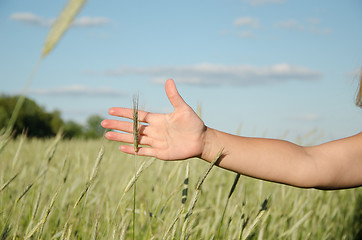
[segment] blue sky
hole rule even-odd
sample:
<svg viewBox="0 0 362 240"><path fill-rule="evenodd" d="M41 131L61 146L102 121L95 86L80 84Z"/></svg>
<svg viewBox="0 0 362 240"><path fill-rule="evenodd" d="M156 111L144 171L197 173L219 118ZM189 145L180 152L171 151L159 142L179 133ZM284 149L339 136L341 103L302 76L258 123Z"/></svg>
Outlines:
<svg viewBox="0 0 362 240"><path fill-rule="evenodd" d="M163 84L166 79L173 78L185 100L195 109L197 105L201 105L203 119L208 126L233 133L242 125L242 133L247 136L278 137L288 131L287 138L303 135L315 129L327 140L350 135L362 131L362 111L353 104L359 78L357 73L362 66L362 2L358 0L343 1L333 0L328 1L264 0L166 1L141 1L89 0L54 50L42 61L27 95L49 111L56 109L61 110L63 119L83 122L91 113L107 117L107 108L114 106L131 107L133 94L139 93L142 109L165 113L173 110L165 95ZM40 56L44 42L54 19L66 5L67 1L23 0L2 0L0 6L0 92L6 94L20 93L30 73Z"/></svg>

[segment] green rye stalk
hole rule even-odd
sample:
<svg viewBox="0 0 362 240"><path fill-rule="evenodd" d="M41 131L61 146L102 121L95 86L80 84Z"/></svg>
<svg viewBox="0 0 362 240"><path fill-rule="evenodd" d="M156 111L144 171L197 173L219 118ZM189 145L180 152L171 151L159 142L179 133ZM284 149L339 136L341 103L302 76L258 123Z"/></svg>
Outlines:
<svg viewBox="0 0 362 240"><path fill-rule="evenodd" d="M120 206L121 202L126 194L132 187L138 179L143 171L145 170L154 162L155 158L152 158L148 160L143 162L136 172L136 175L131 177L131 179L124 190L124 191L118 203L116 208L113 213L113 218L114 218L116 213Z"/></svg>
<svg viewBox="0 0 362 240"><path fill-rule="evenodd" d="M231 188L225 205L221 218L218 230L217 238L215 239L220 239L221 229L223 222L223 221L228 204L231 197L235 189L240 177L240 175L241 174L237 173L234 180L233 184Z"/></svg>
<svg viewBox="0 0 362 240"><path fill-rule="evenodd" d="M42 217L42 218L29 233L28 232L24 238L24 239L28 239L32 237L37 230L40 229L40 234L39 232L38 238L40 237L45 223L46 223L47 220L51 210L53 207L56 199L58 195L58 193L60 189L60 187L59 186L52 198L48 207L45 211L43 216Z"/></svg>
<svg viewBox="0 0 362 240"><path fill-rule="evenodd" d="M138 107L139 99L138 95L135 95L133 98L133 142L135 154L134 157L134 171L135 175L134 178L136 179L137 171L136 158L139 148L139 130L138 111ZM133 193L133 234L132 236L133 240L135 239L135 220L136 200L136 181L135 181L133 185L134 189Z"/></svg>
<svg viewBox="0 0 362 240"><path fill-rule="evenodd" d="M268 205L269 199L267 199L269 198L265 199L261 206L261 207L259 211L254 220L248 228L240 235L240 239L242 240L246 240L248 237L252 232L265 214L268 209Z"/></svg>
<svg viewBox="0 0 362 240"><path fill-rule="evenodd" d="M307 212L298 222L297 222L287 231L280 235L280 237L285 237L291 234L304 222L309 218L312 213L312 211Z"/></svg>
<svg viewBox="0 0 362 240"><path fill-rule="evenodd" d="M189 173L190 171L189 166L190 164L188 160L186 167L186 174L183 185L181 203L181 207L177 213L175 218L165 233L163 237L164 240L168 239L169 234L172 229L174 229L173 233L172 231L171 239L173 239L176 228L177 227L174 227L176 223L179 219L182 214L184 213L185 205L187 198L188 194L189 178Z"/></svg>
<svg viewBox="0 0 362 240"><path fill-rule="evenodd" d="M27 227L26 232L29 232L30 228L32 225L34 220L39 208L40 199L41 195L41 193L39 192L36 199L33 209L33 210L30 221Z"/></svg>
<svg viewBox="0 0 362 240"><path fill-rule="evenodd" d="M19 157L20 151L22 148L24 141L26 138L26 134L23 132L20 139L20 142L15 155L13 159L12 165L12 169L14 169L18 161Z"/></svg>
<svg viewBox="0 0 362 240"><path fill-rule="evenodd" d="M102 146L98 154L98 156L96 160L95 164L93 168L91 176L88 182L87 183L85 188L80 196L74 205L73 209L74 207L75 209L84 196L88 191L94 181L94 180L97 175L99 167L100 164L104 154L104 147Z"/></svg>
<svg viewBox="0 0 362 240"><path fill-rule="evenodd" d="M20 171L18 172L12 177L4 184L3 185L0 189L0 192L2 192L15 178L19 175Z"/></svg>
<svg viewBox="0 0 362 240"><path fill-rule="evenodd" d="M94 229L93 238L93 240L97 240L97 236L98 226L98 217L97 217Z"/></svg>
<svg viewBox="0 0 362 240"><path fill-rule="evenodd" d="M134 150L136 154L137 154L139 147L139 129L138 112L139 99L138 95L135 95L133 98L133 140Z"/></svg>
<svg viewBox="0 0 362 240"><path fill-rule="evenodd" d="M210 163L208 168L201 177L196 187L196 190L191 201L187 212L185 217L184 222L182 229L181 238L179 239L183 239L185 240L188 234L187 235L188 226L190 222L190 219L197 201L198 197L199 194L201 190L201 186L213 167L216 163L222 156L223 152L223 150L221 150L215 157L211 163Z"/></svg>

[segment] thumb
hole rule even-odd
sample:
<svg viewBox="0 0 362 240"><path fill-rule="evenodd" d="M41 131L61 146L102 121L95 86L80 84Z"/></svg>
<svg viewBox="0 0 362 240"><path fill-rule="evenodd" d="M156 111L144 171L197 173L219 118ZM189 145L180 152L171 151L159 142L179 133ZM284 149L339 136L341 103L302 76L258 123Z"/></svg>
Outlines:
<svg viewBox="0 0 362 240"><path fill-rule="evenodd" d="M182 98L178 92L175 84L173 80L171 79L170 79L166 81L165 86L165 90L169 100L172 105L175 109L182 108L186 106L188 106Z"/></svg>

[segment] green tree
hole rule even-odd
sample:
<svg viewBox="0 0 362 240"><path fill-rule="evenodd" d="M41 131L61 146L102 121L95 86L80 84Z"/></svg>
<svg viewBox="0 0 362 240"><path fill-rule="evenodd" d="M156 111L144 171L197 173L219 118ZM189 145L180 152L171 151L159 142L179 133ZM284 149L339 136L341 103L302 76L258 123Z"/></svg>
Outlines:
<svg viewBox="0 0 362 240"><path fill-rule="evenodd" d="M104 129L101 125L101 121L104 119L101 116L97 115L93 115L87 118L87 124L85 128L85 137L88 138L97 138L102 137L104 133Z"/></svg>
<svg viewBox="0 0 362 240"><path fill-rule="evenodd" d="M73 121L69 121L65 122L62 120L60 111L56 110L52 112L46 112L44 108L39 106L36 102L26 97L20 110L13 128L15 137L25 131L27 132L27 136L32 137L48 137L55 136L58 131L63 127L64 137L67 138L74 138L72 137L81 138L81 137L88 138L98 138L103 136L104 130L100 124L103 119L100 115L93 115L88 118L85 127ZM12 96L0 95L0 130L6 128L8 125L17 101L18 96Z"/></svg>
<svg viewBox="0 0 362 240"><path fill-rule="evenodd" d="M70 120L70 121L65 122L63 127L64 133L64 137L67 138L80 138L84 136L84 133L83 126L75 122Z"/></svg>
<svg viewBox="0 0 362 240"><path fill-rule="evenodd" d="M61 112L57 110L56 110L51 113L51 118L50 125L53 132L57 133L59 130L64 124L64 123L61 117Z"/></svg>
<svg viewBox="0 0 362 240"><path fill-rule="evenodd" d="M59 111L55 111L51 113L46 112L43 108L39 106L32 100L26 97L18 115L15 123L13 128L15 136L22 133L24 131L26 131L28 136L33 137L47 137L54 136L58 132L60 128L63 124ZM6 128L8 124L16 104L18 96L0 96L0 129Z"/></svg>
<svg viewBox="0 0 362 240"><path fill-rule="evenodd" d="M4 106L0 105L0 126L6 126L8 123L10 117Z"/></svg>

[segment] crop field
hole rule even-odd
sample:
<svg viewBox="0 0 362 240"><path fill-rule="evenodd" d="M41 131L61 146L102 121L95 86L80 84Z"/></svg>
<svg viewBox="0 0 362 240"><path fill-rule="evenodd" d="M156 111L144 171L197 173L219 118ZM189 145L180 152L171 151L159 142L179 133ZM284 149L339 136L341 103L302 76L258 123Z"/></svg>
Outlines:
<svg viewBox="0 0 362 240"><path fill-rule="evenodd" d="M59 137L48 139L30 139L23 136L8 142L3 148L0 154L0 239L358 239L357 232L361 230L362 193L360 188L337 191L323 191L311 189L301 189L257 180L241 176L233 191L231 191L236 174L216 167L210 168L210 164L198 159L193 159L177 162L167 162L145 157L125 155L118 150L118 144L101 139L97 140L65 140ZM211 170L200 186L198 182L207 170ZM136 181L132 181L136 174Z"/></svg>
<svg viewBox="0 0 362 240"><path fill-rule="evenodd" d="M23 135L11 139L12 128L23 103L26 91L35 75L39 64L52 49L86 1L82 0L71 0L60 15L51 30L45 43L42 56L27 81L23 94L18 101L6 131L0 130L0 239L146 239L203 239L207 240L214 239L296 239L300 240L313 239L362 239L362 188L333 191L323 191L312 189L301 189L284 185L257 180L224 170L199 159L190 159L183 161L166 162L151 158L127 155L118 150L119 144L102 139L94 140L64 139L60 133L56 137L46 139L28 138ZM311 144L302 136L297 142L306 145Z"/></svg>

